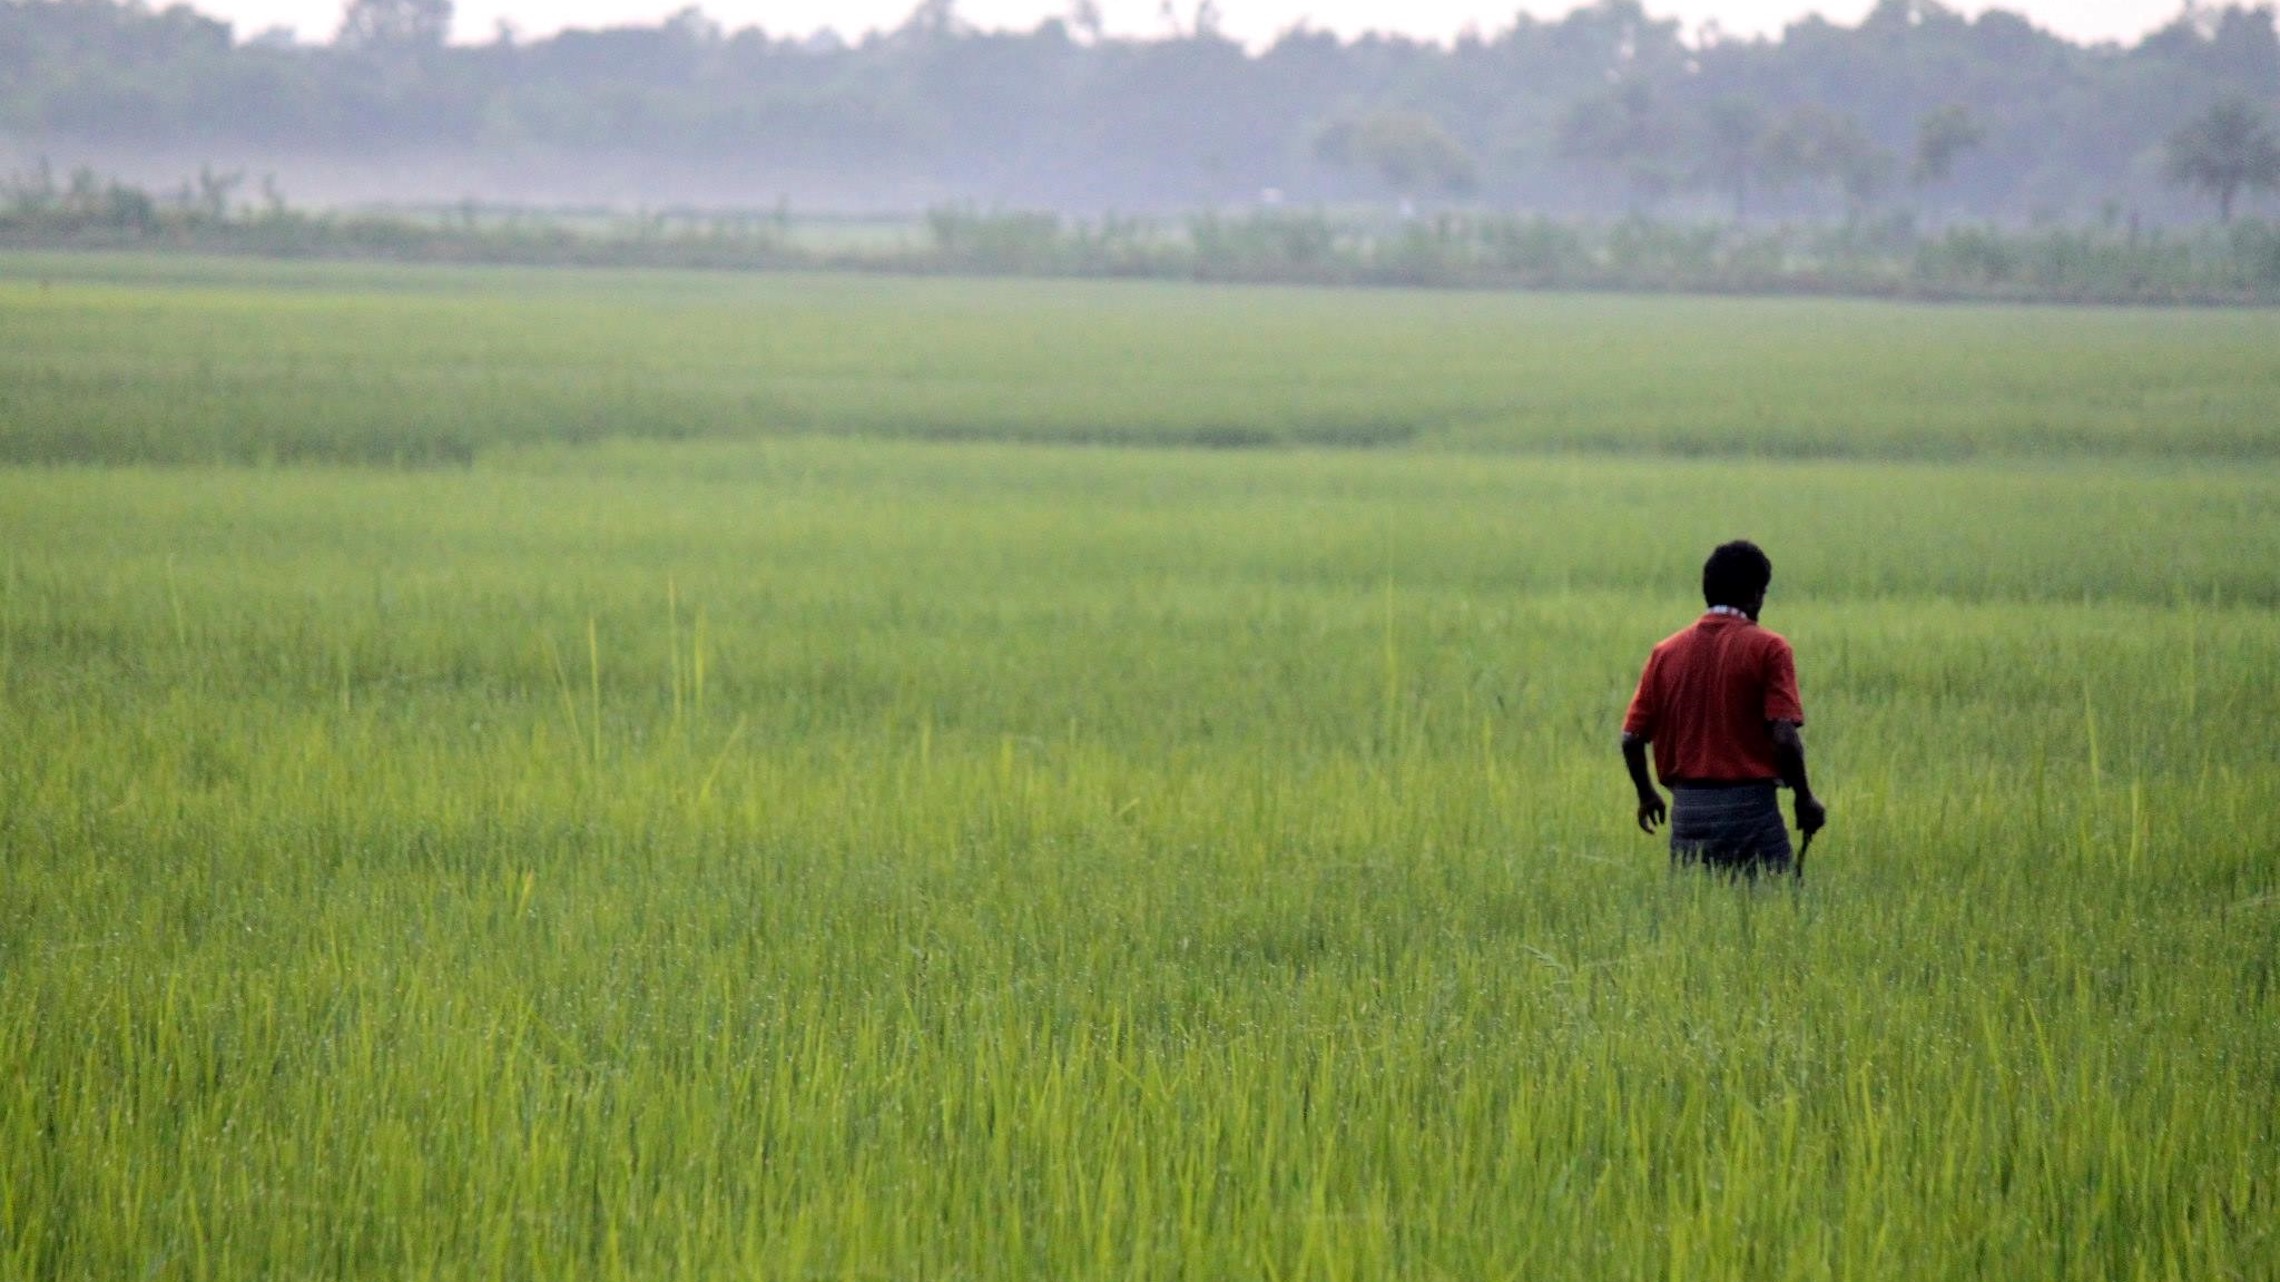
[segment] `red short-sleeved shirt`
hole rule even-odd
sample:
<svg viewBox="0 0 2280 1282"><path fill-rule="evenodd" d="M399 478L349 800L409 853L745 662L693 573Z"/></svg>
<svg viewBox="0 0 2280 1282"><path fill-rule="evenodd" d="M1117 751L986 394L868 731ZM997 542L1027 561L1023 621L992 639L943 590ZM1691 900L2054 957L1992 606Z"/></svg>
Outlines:
<svg viewBox="0 0 2280 1282"><path fill-rule="evenodd" d="M1791 647L1784 638L1741 616L1712 612L1653 648L1624 722L1624 732L1651 740L1657 776L1666 784L1772 781L1779 779L1768 722L1804 720Z"/></svg>

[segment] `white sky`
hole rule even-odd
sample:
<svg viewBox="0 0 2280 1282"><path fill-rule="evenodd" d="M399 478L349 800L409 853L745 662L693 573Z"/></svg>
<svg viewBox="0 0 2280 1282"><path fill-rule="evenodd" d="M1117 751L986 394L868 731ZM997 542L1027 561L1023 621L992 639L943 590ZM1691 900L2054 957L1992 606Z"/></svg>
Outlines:
<svg viewBox="0 0 2280 1282"><path fill-rule="evenodd" d="M1508 25L1517 11L1552 19L1578 6L1576 0L1218 0L1226 33L1257 44L1300 22L1348 35L1376 29L1445 40L1471 25L1487 33ZM503 18L526 36L546 35L565 27L650 23L689 4L686 0L456 0L455 38L486 41ZM848 35L900 25L917 0L698 0L696 7L729 29L756 25L775 35L804 34L828 26ZM2000 0L1952 0L1950 7L1971 15L1996 6L2024 14L2039 25L2073 39L2131 41L2178 15L2181 0ZM1874 0L1646 0L1650 14L1679 18L1690 33L1709 20L1732 34L1769 34L1809 11L1849 25L1870 9ZM241 38L275 25L291 28L304 40L327 40L338 23L341 0L191 0L193 8L233 22ZM1066 0L959 0L959 14L979 26L1027 29L1070 8ZM1162 0L1098 0L1111 31L1132 34L1163 33ZM1173 0L1184 20L1197 0Z"/></svg>

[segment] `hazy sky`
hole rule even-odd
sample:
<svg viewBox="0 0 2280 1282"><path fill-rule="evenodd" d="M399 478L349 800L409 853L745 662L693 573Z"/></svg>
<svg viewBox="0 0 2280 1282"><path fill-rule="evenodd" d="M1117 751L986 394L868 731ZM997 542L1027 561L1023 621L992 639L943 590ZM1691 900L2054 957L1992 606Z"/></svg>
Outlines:
<svg viewBox="0 0 2280 1282"><path fill-rule="evenodd" d="M1263 42L1298 22L1351 35L1366 30L1396 31L1432 38L1450 38L1470 24L1485 32L1505 26L1519 10L1553 18L1577 6L1574 0L1217 0L1226 32L1249 42ZM545 35L566 26L648 23L688 5L686 0L457 0L456 38L487 40L503 18L525 35ZM805 33L827 25L849 35L900 24L917 0L702 0L696 7L729 28L757 25L774 34ZM1950 4L1968 14L1998 6L2024 14L2045 27L2076 40L2132 40L2177 15L2181 0L2010 0L1997 6L1978 0ZM1690 33L1709 20L1736 34L1771 33L1808 11L1850 24L1871 8L1874 0L1646 0L1650 14L1679 18ZM341 0L191 0L194 8L233 21L242 37L271 26L291 27L305 40L325 40L337 25ZM960 0L958 12L977 25L1027 29L1046 17L1068 11L1068 0ZM1099 0L1111 30L1140 34L1165 31L1161 0ZM1185 21L1197 0L1172 0Z"/></svg>

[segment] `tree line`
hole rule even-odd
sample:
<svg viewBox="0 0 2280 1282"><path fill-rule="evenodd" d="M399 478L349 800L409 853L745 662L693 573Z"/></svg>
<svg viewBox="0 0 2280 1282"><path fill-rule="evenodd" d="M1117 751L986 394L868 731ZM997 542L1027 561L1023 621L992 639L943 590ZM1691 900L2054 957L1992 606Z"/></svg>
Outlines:
<svg viewBox="0 0 2280 1282"><path fill-rule="evenodd" d="M1308 285L1822 294L2088 303L2261 304L2280 302L2280 224L2247 217L2222 228L2163 229L2112 222L2009 229L1977 222L1927 230L1908 217L1750 226L1630 217L1599 221L1475 210L1411 216L1281 209L1083 217L938 205L917 219L858 221L873 234L849 238L846 218L688 208L600 216L463 202L421 210L349 211L293 208L272 185L247 200L241 175L203 170L171 191L152 191L80 168L66 175L41 166L0 179L0 249L136 249L293 259L349 259L428 263L1130 278Z"/></svg>
<svg viewBox="0 0 2280 1282"><path fill-rule="evenodd" d="M1770 39L1691 35L1632 0L1610 0L1443 44L1379 35L1349 40L1301 27L1254 51L1223 35L1216 3L1179 5L1176 30L1149 41L1110 37L1088 0L1024 33L974 29L951 0L922 0L899 28L856 40L725 29L693 8L655 24L450 44L451 0L350 0L327 43L240 32L182 5L156 10L130 0L0 0L0 128L20 154L93 146L239 155L337 156L376 166L410 153L634 155L743 179L748 191L857 191L865 201L1070 210L1200 210L1285 204L1755 221L1861 221L1905 211L1927 222L2229 219L2280 184L2280 37L2271 5L2188 6L2175 21L2131 45L2076 45L1998 8L1970 18L1931 0L1883 0L1855 26L1807 18Z"/></svg>

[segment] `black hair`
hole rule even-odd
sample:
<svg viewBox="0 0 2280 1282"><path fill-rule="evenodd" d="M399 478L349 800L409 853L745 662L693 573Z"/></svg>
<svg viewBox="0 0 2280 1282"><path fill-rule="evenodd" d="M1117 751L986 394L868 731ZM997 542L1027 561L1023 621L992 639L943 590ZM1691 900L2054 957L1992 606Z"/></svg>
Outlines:
<svg viewBox="0 0 2280 1282"><path fill-rule="evenodd" d="M1703 593L1708 606L1746 607L1764 591L1771 581L1772 565L1769 556L1752 541L1737 540L1718 546L1704 563L1702 578Z"/></svg>

